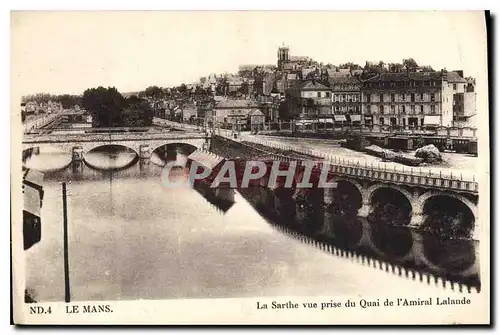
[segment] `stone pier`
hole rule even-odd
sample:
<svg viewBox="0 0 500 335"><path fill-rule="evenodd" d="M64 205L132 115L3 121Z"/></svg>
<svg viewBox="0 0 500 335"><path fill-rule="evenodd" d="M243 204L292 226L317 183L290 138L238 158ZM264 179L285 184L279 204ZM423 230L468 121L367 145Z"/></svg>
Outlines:
<svg viewBox="0 0 500 335"><path fill-rule="evenodd" d="M151 156L151 149L149 145L147 144L141 144L139 148L139 156L141 160L144 159L149 159Z"/></svg>
<svg viewBox="0 0 500 335"><path fill-rule="evenodd" d="M80 146L76 146L72 148L72 161L75 162L80 162L84 160L84 155L83 148Z"/></svg>

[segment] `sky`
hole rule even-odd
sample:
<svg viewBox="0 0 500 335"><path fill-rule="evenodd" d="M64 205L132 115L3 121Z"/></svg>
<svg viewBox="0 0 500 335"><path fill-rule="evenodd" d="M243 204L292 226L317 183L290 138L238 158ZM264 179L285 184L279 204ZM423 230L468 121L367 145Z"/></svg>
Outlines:
<svg viewBox="0 0 500 335"><path fill-rule="evenodd" d="M239 64L276 64L278 47L284 43L289 46L291 55L309 56L320 62L338 64L351 61L363 65L367 61L401 62L405 58L413 57L420 65L430 65L435 69L462 69L467 77L486 78L486 38L483 12L244 12L163 12L159 11L115 12L12 12L11 17L11 84L14 91L22 95L41 92L80 94L87 88L99 86L115 86L121 92L140 91L151 85L167 87L190 83L211 73L237 72Z"/></svg>

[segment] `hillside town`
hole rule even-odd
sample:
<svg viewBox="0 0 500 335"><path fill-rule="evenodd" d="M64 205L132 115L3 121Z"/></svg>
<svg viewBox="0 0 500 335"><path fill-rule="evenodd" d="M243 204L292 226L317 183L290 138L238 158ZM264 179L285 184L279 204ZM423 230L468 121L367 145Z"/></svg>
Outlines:
<svg viewBox="0 0 500 335"><path fill-rule="evenodd" d="M238 127L243 130L261 130L268 124L293 120L296 125L312 130L336 125L349 126L389 126L395 128L476 127L476 102L475 79L465 76L462 70L435 70L428 66L419 66L414 59L405 59L401 64L368 62L363 66L351 63L336 65L319 63L309 57L293 56L287 46L277 49L277 65L241 65L237 74L211 74L194 83L173 88L164 89L153 86L137 94L147 99L155 110L157 116L184 122L197 123L202 122L224 128Z"/></svg>
<svg viewBox="0 0 500 335"><path fill-rule="evenodd" d="M336 65L320 63L306 56L293 56L288 46L278 47L276 64L256 64L240 65L237 73L210 74L193 83L169 88L151 86L140 92L122 93L125 98L137 96L148 101L156 117L175 121L228 129L253 131L278 129L280 122L287 122L300 131L313 132L341 127L386 127L392 130L419 129L434 129L438 127L476 127L476 103L475 78L466 77L462 70L435 70L429 66L421 66L413 58L405 59L400 63L368 62L363 66L351 63ZM66 95L57 97L40 94L26 98L22 105L23 115L58 112L73 105L80 105L79 97Z"/></svg>

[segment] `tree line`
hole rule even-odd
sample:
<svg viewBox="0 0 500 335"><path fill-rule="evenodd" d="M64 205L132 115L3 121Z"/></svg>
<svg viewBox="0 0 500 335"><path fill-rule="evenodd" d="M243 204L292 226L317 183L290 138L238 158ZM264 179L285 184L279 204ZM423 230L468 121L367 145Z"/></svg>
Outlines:
<svg viewBox="0 0 500 335"><path fill-rule="evenodd" d="M135 95L126 98L121 95L115 87L111 87L105 88L101 86L95 88L88 89L83 93L82 100L82 106L92 115L93 127L146 127L151 125L154 117L154 111L148 101Z"/></svg>
<svg viewBox="0 0 500 335"><path fill-rule="evenodd" d="M38 104L52 102L61 103L63 109L67 109L72 107L76 105L81 105L81 95L73 95L67 94L57 95L45 93L37 93L39 94L27 95L21 98L22 103L35 102Z"/></svg>

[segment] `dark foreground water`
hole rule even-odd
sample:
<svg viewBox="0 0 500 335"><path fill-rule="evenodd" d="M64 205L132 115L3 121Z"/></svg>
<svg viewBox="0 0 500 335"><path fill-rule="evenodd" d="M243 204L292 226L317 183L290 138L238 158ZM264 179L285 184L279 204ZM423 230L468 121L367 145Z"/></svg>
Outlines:
<svg viewBox="0 0 500 335"><path fill-rule="evenodd" d="M165 160L155 154L149 163L139 162L132 153L103 151L87 154L87 164L73 165L69 154L43 152L28 159L25 166L45 172L43 184L45 192L42 213L42 241L26 251L27 289L37 301L64 301L64 291L61 181L68 181L69 256L71 300L106 300L269 296L292 295L358 295L407 293L418 294L443 294L442 288L418 274L429 272L454 278L465 283L478 285L476 245L468 241L444 243L403 228L399 229L370 224L366 220L354 217L338 217L323 209L304 205L289 195L262 189L233 190L187 189L169 189L162 186L161 179L164 164L183 165L186 157L179 153ZM405 277L404 268L417 269L415 280ZM101 170L106 167L123 168L115 171ZM306 241L303 236L313 237Z"/></svg>

